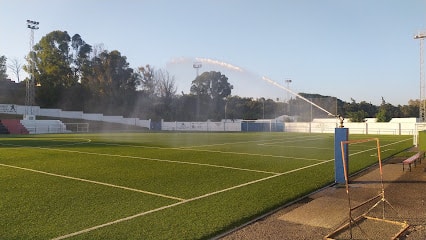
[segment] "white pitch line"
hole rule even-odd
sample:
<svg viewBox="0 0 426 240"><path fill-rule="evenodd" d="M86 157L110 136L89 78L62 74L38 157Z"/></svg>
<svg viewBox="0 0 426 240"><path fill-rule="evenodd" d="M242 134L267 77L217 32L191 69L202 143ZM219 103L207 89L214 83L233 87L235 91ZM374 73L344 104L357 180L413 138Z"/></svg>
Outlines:
<svg viewBox="0 0 426 240"><path fill-rule="evenodd" d="M72 150L58 149L42 148L38 148L41 149L64 152L75 153L93 155L103 156L114 157L123 158L138 159L152 161L164 162L171 163L185 164L189 165L204 166L219 168L236 170L253 172L271 174L279 174L276 172L274 172L258 170L242 168L233 167L218 165L202 163L191 162L181 161L162 159L152 158L133 156L126 155L112 154L99 153L87 152Z"/></svg>
<svg viewBox="0 0 426 240"><path fill-rule="evenodd" d="M195 149L185 148L166 148L162 147L144 146L135 145L121 144L98 143L92 143L94 144L103 145L120 146L124 146L138 148L159 149L177 150L180 151L194 151L198 152L217 153L223 154L244 155L248 156L265 157L279 158L288 159L305 160L310 161L325 161L322 159L305 158L286 156L277 155L263 154L250 153L236 152L223 151L215 150Z"/></svg>
<svg viewBox="0 0 426 240"><path fill-rule="evenodd" d="M333 150L333 148L317 147L307 147L288 145L277 145L280 143L267 143L265 144L258 144L258 145L274 147L278 147L277 146L285 148L293 148L310 149L327 150Z"/></svg>
<svg viewBox="0 0 426 240"><path fill-rule="evenodd" d="M134 215L123 218L85 229L72 233L57 237L51 240L60 240L72 237L86 233L105 227L126 221L146 215L152 213L177 206L186 203L201 199L232 190L250 185L267 180L280 176L286 175L292 173L306 169L323 164L334 160L328 160L326 161L295 169L282 173L263 178L252 181L231 187L217 191L206 194L189 199L169 205L164 206L159 208L144 212L139 213Z"/></svg>
<svg viewBox="0 0 426 240"><path fill-rule="evenodd" d="M0 163L0 167L1 166L23 170L42 174L52 176L68 179L91 183L94 184L117 188L126 190L136 192L147 194L161 197L180 201L184 201L185 199L180 198L152 192L122 186L96 181L80 178L63 175L48 172L27 168L21 167L5 164Z"/></svg>
<svg viewBox="0 0 426 240"><path fill-rule="evenodd" d="M290 143L303 142L310 141L314 141L318 140L327 139L323 137L317 137L315 138L301 138L289 140L286 139L285 141L281 140L275 140L265 141L265 143L259 143L258 145L278 144Z"/></svg>
<svg viewBox="0 0 426 240"><path fill-rule="evenodd" d="M109 222L99 225L68 234L61 236L53 238L52 240L60 240L65 239L76 236L96 230L105 227L133 219L139 217L152 213L166 209L183 204L184 203L189 202L187 201L182 201L173 204L164 206L159 208L144 212L139 213L134 215L123 218L113 221Z"/></svg>
<svg viewBox="0 0 426 240"><path fill-rule="evenodd" d="M259 143L263 142L280 141L283 143L289 142L304 141L317 140L321 139L325 139L324 137L312 139L312 136L303 136L301 137L296 137L291 139L285 138L280 138L264 140L243 141L237 142L233 142L221 143L213 144L199 145L184 147L179 147L182 149L192 148L205 147L219 146L230 145L242 144L249 143Z"/></svg>
<svg viewBox="0 0 426 240"><path fill-rule="evenodd" d="M51 145L48 147L66 146L70 146L83 144L90 143L91 141L91 139L81 138L32 138L30 139L24 139L27 140L33 141L42 140L51 140L55 143L55 139L59 139L60 140L64 139L79 140L83 140L85 141L77 142L66 143L60 144ZM0 143L0 145L6 146L23 147L30 147L28 146L13 144ZM30 146L33 147L38 147L36 146ZM60 142L62 141L58 141L56 142ZM65 142L67 141L63 141L61 142Z"/></svg>
<svg viewBox="0 0 426 240"><path fill-rule="evenodd" d="M411 141L413 139L404 139L406 140L401 140L397 142L393 142L385 145L380 146L381 148L381 149L385 147L390 146L397 144L401 142L407 141ZM377 149L377 147L375 147L361 151L350 154L348 155L350 156L355 155ZM385 152L383 149L381 152ZM386 151L388 151L387 149Z"/></svg>
<svg viewBox="0 0 426 240"><path fill-rule="evenodd" d="M98 153L78 151L74 150L69 150L52 148L42 147L38 147L24 146L9 144L0 144L1 145L5 145L17 147L32 148L40 149L44 150L57 151L72 153L77 153L82 154L93 155L113 157L125 158L145 160L149 161L153 161L173 163L193 165L201 166L205 166L219 168L236 170L253 172L271 174L279 174L276 172L264 171L260 170L241 168L233 167L218 165L211 164L207 164L192 162L181 161L162 159L150 158L134 156L123 155L113 154ZM124 146L141 147L145 146L126 145L114 144L110 144L98 143L96 144L111 145ZM170 149L168 148L157 148L159 149ZM151 147L156 148L158 147ZM146 148L152 148L148 147ZM201 150L196 150L199 151Z"/></svg>
<svg viewBox="0 0 426 240"><path fill-rule="evenodd" d="M52 239L53 240L60 240L68 238L86 233L105 227L115 224L130 220L136 218L152 213L159 211L177 206L182 204L200 199L214 195L220 193L249 185L263 181L280 176L288 174L309 168L329 162L335 160L333 159L307 166L289 171L275 175L249 182L239 185L218 191L210 193L204 195L189 199L169 205L148 211L140 213L127 217L96 226L72 233L65 235ZM358 152L350 155L356 155L362 152ZM388 144L387 146L392 144Z"/></svg>

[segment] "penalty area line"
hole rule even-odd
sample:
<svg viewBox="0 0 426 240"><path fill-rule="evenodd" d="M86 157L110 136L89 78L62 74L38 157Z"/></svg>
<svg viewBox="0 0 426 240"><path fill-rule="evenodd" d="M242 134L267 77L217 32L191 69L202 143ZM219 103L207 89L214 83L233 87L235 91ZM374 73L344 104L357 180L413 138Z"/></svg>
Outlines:
<svg viewBox="0 0 426 240"><path fill-rule="evenodd" d="M2 166L16 169L28 171L41 174L57 177L74 180L84 182L100 185L116 188L122 189L130 191L142 193L160 197L171 199L179 201L184 201L185 199L180 198L166 195L147 191L127 187L123 186L106 183L102 182L96 181L80 178L63 175L48 172L27 168L21 167L5 164L0 163L0 166Z"/></svg>
<svg viewBox="0 0 426 240"><path fill-rule="evenodd" d="M158 149L160 150L163 149L167 150L188 151L200 152L211 153L225 154L236 155L251 156L258 157L267 157L283 159L308 160L306 161L318 161L320 162L325 161L320 159L306 158L295 157L278 155L264 154L251 153L241 152L235 152L215 150L200 149L182 148L170 148L158 147L144 146L136 145L116 144L94 143L100 145L120 146L124 146L137 148ZM227 167L225 166L208 164L196 163L198 165L204 165L220 167L225 168L231 168L232 170L232 167ZM173 160L152 159L150 160L163 161L174 162ZM259 172L258 170L244 169L242 170ZM193 164L195 163L187 162L182 162L179 163ZM274 172L270 172L260 171L261 172L270 173L274 174ZM138 158L148 160L147 158L138 157ZM242 169L240 168L235 168L238 169Z"/></svg>
<svg viewBox="0 0 426 240"><path fill-rule="evenodd" d="M171 163L182 164L200 166L204 166L218 168L228 169L241 171L245 171L261 173L270 174L278 174L275 172L265 171L252 169L242 168L227 166L211 164L203 163L192 162L182 161L163 159L153 158L134 156L128 155L112 154L102 153L88 152L72 150L61 149L42 147L36 147L37 149L53 151L57 151L70 153L74 153L90 155L104 156L111 157L123 158L136 159L150 161L162 162ZM266 155L261 155L264 156Z"/></svg>

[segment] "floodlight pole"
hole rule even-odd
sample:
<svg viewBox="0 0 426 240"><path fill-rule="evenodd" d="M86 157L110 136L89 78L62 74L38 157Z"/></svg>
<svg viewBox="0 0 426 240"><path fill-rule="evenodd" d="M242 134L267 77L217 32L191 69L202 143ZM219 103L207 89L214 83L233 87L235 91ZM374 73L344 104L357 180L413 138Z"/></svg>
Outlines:
<svg viewBox="0 0 426 240"><path fill-rule="evenodd" d="M414 36L414 39L419 39L420 41L420 90L419 109L419 121L421 122L425 122L426 107L425 92L425 88L424 69L424 64L423 43L423 39L426 38L426 33L421 33L419 32L418 34Z"/></svg>
<svg viewBox="0 0 426 240"><path fill-rule="evenodd" d="M38 24L39 26L39 22L30 20L27 20L27 26L30 30L30 51L29 55L30 65L30 75L29 80L26 81L26 97L25 102L26 108L25 115L26 113L25 119L29 116L34 115L33 112L33 108L35 96L35 79L34 75L35 68L34 63L34 59L31 59L33 55L32 52L33 52L34 40L34 30L38 30L39 29Z"/></svg>
<svg viewBox="0 0 426 240"><path fill-rule="evenodd" d="M290 97L289 97L290 95L288 91L287 92L287 98L286 96L287 102L287 106L288 114L290 117ZM287 89L290 89L290 83L292 83L292 80L290 79L286 79L285 82L287 86Z"/></svg>
<svg viewBox="0 0 426 240"><path fill-rule="evenodd" d="M199 119L200 105L200 99L199 94L197 94L197 98L196 111L196 121L200 120ZM198 78L199 74L199 70L202 66L201 62L194 62L193 64L193 68L196 69L196 78Z"/></svg>
<svg viewBox="0 0 426 240"><path fill-rule="evenodd" d="M196 69L196 77L200 76L199 75L199 70L202 66L201 62L196 62L193 64L193 68Z"/></svg>

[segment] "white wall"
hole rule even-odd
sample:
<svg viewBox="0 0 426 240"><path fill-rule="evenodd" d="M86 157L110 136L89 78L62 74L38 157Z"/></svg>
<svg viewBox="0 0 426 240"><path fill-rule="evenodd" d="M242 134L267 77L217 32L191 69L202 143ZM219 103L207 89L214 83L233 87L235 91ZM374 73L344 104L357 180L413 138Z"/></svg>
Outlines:
<svg viewBox="0 0 426 240"><path fill-rule="evenodd" d="M344 126L350 129L350 132L356 134L379 134L402 135L411 135L416 134L416 118L394 118L388 123L379 123L374 121L374 119L368 119L368 121L363 123L344 122ZM42 109L37 106L32 106L33 115L63 118L83 119L88 120L101 121L124 124L150 128L151 120L143 120L135 118L124 118L121 116L105 116L102 114L89 114L78 111L63 111L59 109ZM171 131L241 131L241 123L229 121L225 122L208 122L162 122L162 130ZM329 118L325 119L316 119L312 122L288 122L284 123L284 131L289 132L324 133L334 133L334 129L340 125L336 119ZM26 106L10 104L0 104L0 113L25 115L27 109Z"/></svg>
<svg viewBox="0 0 426 240"><path fill-rule="evenodd" d="M344 127L349 128L350 133L357 134L372 134L395 135L411 135L415 134L416 130L416 118L405 118L403 119L395 119L394 121L383 123L385 122L365 122L361 123L355 122L344 122ZM286 132L296 132L319 133L334 133L334 129L339 125L337 121L332 119L327 121L325 120L315 120L312 122L286 122L284 128Z"/></svg>
<svg viewBox="0 0 426 240"><path fill-rule="evenodd" d="M211 121L205 122L164 122L163 120L162 125L162 130L169 131L241 131L241 123L239 122L231 122L233 121L225 122L209 122Z"/></svg>
<svg viewBox="0 0 426 240"><path fill-rule="evenodd" d="M61 121L57 120L20 120L21 124L28 130L30 134L37 134L56 133L63 133L67 132L66 127Z"/></svg>
<svg viewBox="0 0 426 240"><path fill-rule="evenodd" d="M139 126L142 127L150 128L151 120L141 120L137 118L124 118L121 116L105 116L102 114L90 114L84 113L80 111L63 111L60 109L42 109L36 105L32 107L32 115L52 117L62 118L79 119L108 122ZM10 104L0 104L0 113L8 114L12 114L25 115L28 109L28 107L20 105Z"/></svg>

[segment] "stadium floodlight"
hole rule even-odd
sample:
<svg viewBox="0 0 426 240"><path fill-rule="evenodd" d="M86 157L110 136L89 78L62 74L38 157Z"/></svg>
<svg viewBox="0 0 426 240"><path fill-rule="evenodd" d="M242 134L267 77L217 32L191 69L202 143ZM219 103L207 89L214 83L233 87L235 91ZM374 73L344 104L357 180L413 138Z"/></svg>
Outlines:
<svg viewBox="0 0 426 240"><path fill-rule="evenodd" d="M287 92L287 96L286 97L287 101L288 115L290 115L290 96L288 91L285 92ZM286 79L285 82L288 90L289 88L290 90L290 83L292 83L292 80L290 79Z"/></svg>
<svg viewBox="0 0 426 240"><path fill-rule="evenodd" d="M420 95L419 104L420 102L419 110L419 114L420 122L425 122L426 109L425 90L424 70L424 64L423 43L423 39L426 38L426 33L419 33L413 37L415 38L413 39L419 39L420 41Z"/></svg>
<svg viewBox="0 0 426 240"><path fill-rule="evenodd" d="M198 78L199 74L199 70L202 66L201 62L194 62L193 64L193 68L196 69L196 78ZM196 114L196 120L199 120L200 105L200 101L199 96L197 93L197 97Z"/></svg>
<svg viewBox="0 0 426 240"><path fill-rule="evenodd" d="M30 29L35 30L39 29L38 24L39 26L39 22L30 20L27 20L27 27Z"/></svg>
<svg viewBox="0 0 426 240"><path fill-rule="evenodd" d="M202 66L201 62L194 62L193 67L195 70L196 68L196 76L198 79L199 74L199 70ZM199 95L197 93L197 98L196 113L196 117L197 121L199 119L200 105Z"/></svg>
<svg viewBox="0 0 426 240"><path fill-rule="evenodd" d="M196 75L198 78L199 74L199 70L202 66L201 62L196 62L193 64L193 68L196 69Z"/></svg>
<svg viewBox="0 0 426 240"><path fill-rule="evenodd" d="M26 97L25 101L26 109L26 118L33 115L32 106L34 105L35 93L35 81L34 72L35 68L33 59L31 60L30 67L30 76L28 81L26 81ZM33 50L34 42L34 30L38 30L39 28L39 22L30 20L27 20L27 26L30 30L30 55ZM31 59L31 55L30 58Z"/></svg>

